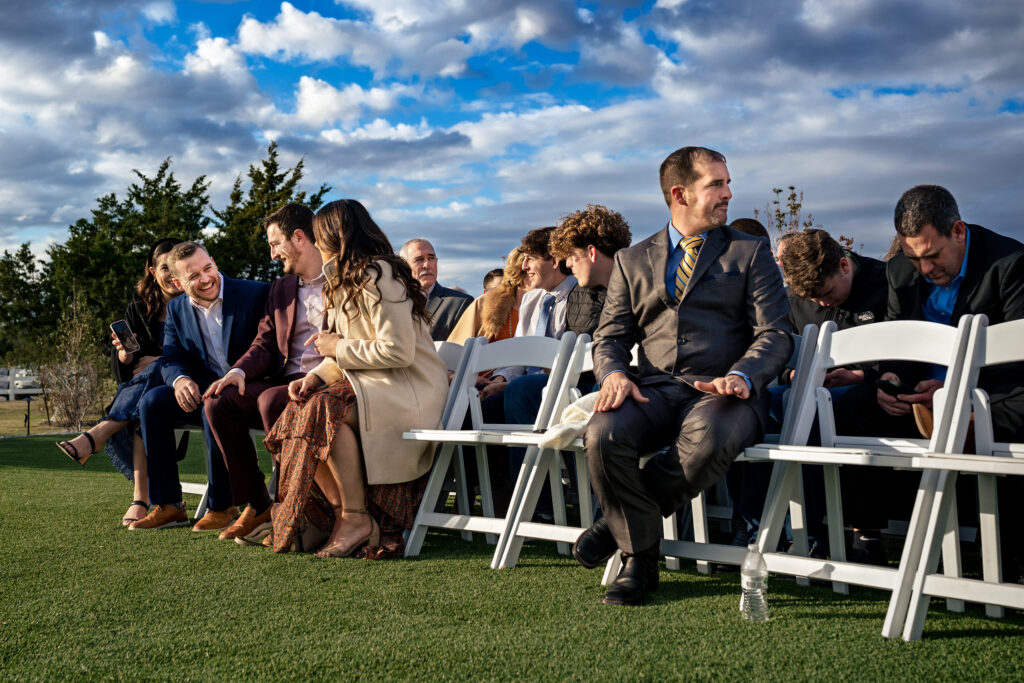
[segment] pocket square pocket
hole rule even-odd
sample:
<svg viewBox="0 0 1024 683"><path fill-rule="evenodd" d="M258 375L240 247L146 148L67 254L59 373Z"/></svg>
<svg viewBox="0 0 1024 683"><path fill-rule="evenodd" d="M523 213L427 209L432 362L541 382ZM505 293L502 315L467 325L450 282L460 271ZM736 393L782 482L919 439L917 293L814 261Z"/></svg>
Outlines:
<svg viewBox="0 0 1024 683"><path fill-rule="evenodd" d="M712 284L721 284L738 283L742 282L742 273L734 271L727 272L709 272L702 278L701 282Z"/></svg>

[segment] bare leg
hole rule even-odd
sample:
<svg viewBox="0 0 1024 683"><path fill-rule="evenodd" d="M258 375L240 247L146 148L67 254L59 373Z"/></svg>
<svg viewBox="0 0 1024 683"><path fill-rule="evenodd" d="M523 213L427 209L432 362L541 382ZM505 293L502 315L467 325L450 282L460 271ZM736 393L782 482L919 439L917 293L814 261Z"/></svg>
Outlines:
<svg viewBox="0 0 1024 683"><path fill-rule="evenodd" d="M347 555L370 538L374 531L374 522L365 510L365 496L362 458L356 437L356 412L353 408L346 417L345 424L340 426L334 446L327 464L331 475L335 481L340 494L340 502L335 509L335 525L330 537L318 555L327 557Z"/></svg>
<svg viewBox="0 0 1024 683"><path fill-rule="evenodd" d="M116 421L104 420L86 431L92 437L95 444L95 452L101 450L108 439L114 434L125 428L130 423L126 421ZM94 451L88 439L82 434L70 440L62 443L70 445L78 455L83 464Z"/></svg>
<svg viewBox="0 0 1024 683"><path fill-rule="evenodd" d="M318 464L314 477L314 480L324 494L325 497L332 507L339 508L342 504L341 492L336 481L331 472L330 466L325 461Z"/></svg>
<svg viewBox="0 0 1024 683"><path fill-rule="evenodd" d="M148 488L148 473L144 447L140 436L136 434L133 439L133 457L134 483L133 500L149 503ZM133 503L128 509L122 521L123 525L129 524L128 519L141 519L145 517L148 511L144 506L140 506Z"/></svg>

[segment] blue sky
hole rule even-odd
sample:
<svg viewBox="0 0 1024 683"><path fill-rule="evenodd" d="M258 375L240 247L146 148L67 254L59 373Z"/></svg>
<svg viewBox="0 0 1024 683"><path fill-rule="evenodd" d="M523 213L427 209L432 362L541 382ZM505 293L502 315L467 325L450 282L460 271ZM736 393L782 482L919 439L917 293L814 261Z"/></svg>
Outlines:
<svg viewBox="0 0 1024 683"><path fill-rule="evenodd" d="M725 152L733 179L732 218L751 215L772 197L771 188L795 185L804 191L804 206L827 231L849 236L870 256L882 253L892 236L892 208L902 191L917 183L943 183L957 196L964 219L1024 239L1017 203L1024 185L1024 18L1019 0L833 0L582 2L555 0L317 0L313 2L230 2L5 0L0 34L0 250L29 240L38 254L66 237L68 224L89 213L99 195L124 191L135 169L151 174L168 155L180 181L207 175L214 207L223 206L234 178L262 156L268 140L277 140L286 164L305 158L307 189L330 183L333 196L362 199L396 244L414 236L429 236L440 254L440 281L478 291L480 278L527 232L594 202L623 212L638 239L658 230L667 218L657 183L657 166L672 149L693 143Z"/></svg>

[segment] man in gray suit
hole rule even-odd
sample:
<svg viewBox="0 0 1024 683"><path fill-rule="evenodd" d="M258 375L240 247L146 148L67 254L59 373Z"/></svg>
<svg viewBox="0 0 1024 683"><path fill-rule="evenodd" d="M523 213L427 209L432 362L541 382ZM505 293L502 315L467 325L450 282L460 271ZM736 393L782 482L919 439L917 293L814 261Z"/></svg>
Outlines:
<svg viewBox="0 0 1024 683"><path fill-rule="evenodd" d="M662 164L659 178L672 219L665 229L631 247L618 251L594 345L595 376L601 381L599 396L585 438L590 474L605 516L580 536L573 548L575 558L589 568L602 564L617 548L623 552L624 566L602 601L616 605L640 605L657 586L662 517L672 514L721 477L739 453L762 436L770 399L766 386L780 372L793 349L787 297L766 241L725 227L731 190L724 156L707 148L687 147L672 153ZM638 370L630 370L631 348L640 344ZM640 455L667 448L640 469Z"/></svg>
<svg viewBox="0 0 1024 683"><path fill-rule="evenodd" d="M458 321L473 299L469 294L441 286L437 281L437 256L430 242L423 238L415 238L406 242L400 249L400 256L409 264L414 276L419 282L423 291L428 298L427 309L432 316L431 335L434 341L445 341Z"/></svg>

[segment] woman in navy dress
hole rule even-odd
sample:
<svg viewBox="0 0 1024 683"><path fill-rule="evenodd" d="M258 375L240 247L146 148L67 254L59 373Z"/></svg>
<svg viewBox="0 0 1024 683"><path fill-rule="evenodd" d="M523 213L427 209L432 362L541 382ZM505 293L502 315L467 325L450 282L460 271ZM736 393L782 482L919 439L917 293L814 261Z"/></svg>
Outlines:
<svg viewBox="0 0 1024 683"><path fill-rule="evenodd" d="M57 444L71 459L84 466L90 457L104 447L115 468L134 484L134 498L122 521L124 526L145 516L149 509L148 480L145 453L136 429L139 403L146 390L163 383L158 367L163 345L163 331L167 302L182 293L173 280L166 256L180 240L163 237L151 247L144 276L137 284L134 296L124 316L141 348L133 352L126 351L116 336L112 334L111 367L119 384L117 393L103 420L79 436Z"/></svg>

